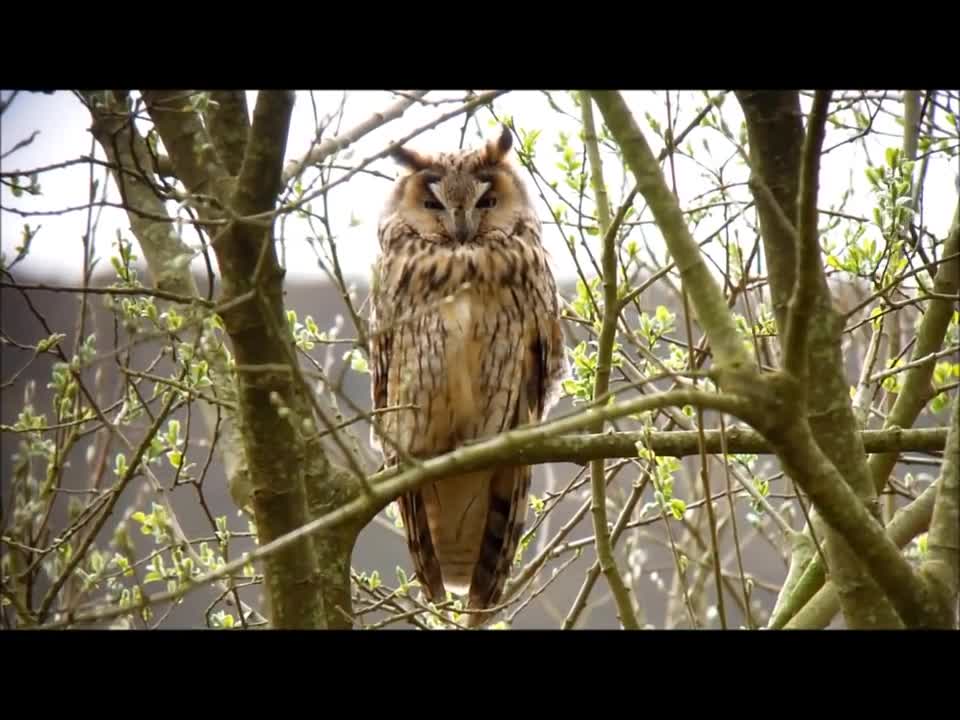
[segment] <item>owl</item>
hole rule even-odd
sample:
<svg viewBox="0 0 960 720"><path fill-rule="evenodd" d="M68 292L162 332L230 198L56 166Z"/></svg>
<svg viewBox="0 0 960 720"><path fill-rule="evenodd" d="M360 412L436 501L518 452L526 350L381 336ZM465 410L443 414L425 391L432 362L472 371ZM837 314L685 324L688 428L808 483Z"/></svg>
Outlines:
<svg viewBox="0 0 960 720"><path fill-rule="evenodd" d="M467 150L428 154L404 147L394 150L393 159L405 170L395 184L378 221L379 252L374 267L369 319L372 404L376 412L370 439L388 467L409 459L426 459L542 419L559 398L559 386L567 371L556 283L541 239L542 228L521 176L511 161L512 133L505 125L498 136ZM430 602L442 602L448 593L464 598L466 608L482 612L466 613L468 627L478 626L494 615L514 560L526 520L532 467L518 464L442 478L397 498L416 575Z"/></svg>

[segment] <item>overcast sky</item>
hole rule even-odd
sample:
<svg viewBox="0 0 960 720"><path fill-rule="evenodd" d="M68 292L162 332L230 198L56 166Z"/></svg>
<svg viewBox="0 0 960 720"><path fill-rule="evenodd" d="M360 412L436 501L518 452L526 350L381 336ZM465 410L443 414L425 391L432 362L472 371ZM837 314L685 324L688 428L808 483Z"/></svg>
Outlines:
<svg viewBox="0 0 960 720"><path fill-rule="evenodd" d="M3 186L0 245L8 263L15 256L25 222L42 228L33 242L30 257L16 267L20 274L36 271L64 284L78 282L82 265L82 238L87 222L86 210L57 215L23 217L7 210L54 210L84 205L89 199L90 166L80 164L40 175L43 195L15 197ZM0 155L37 132L33 142L2 159L2 171L25 170L66 161L91 152L88 112L71 93L40 94L21 92L4 114L0 126ZM376 251L376 220L390 187L387 179L361 173L330 191L331 221L344 271L352 277L366 277ZM511 92L495 101L497 116L512 116L519 128L541 130L536 161L540 170L550 180L558 179L565 196L576 204L576 194L564 185L553 146L561 131L575 136L579 123L552 109L544 92ZM859 144L849 144L824 156L819 207L836 204L847 187L855 188L845 212L870 217L873 203L864 174L866 159ZM944 158L932 163L928 171L924 220L931 232L944 237L956 203L956 159ZM413 106L398 120L364 137L339 160L345 165L355 164L456 105L448 102L437 106ZM701 127L688 137L700 161L713 168L728 162L724 178L735 183L747 180L747 170L735 159L733 147L715 130ZM313 233L304 221L292 218L286 223L286 262L291 278L324 278L314 253L302 239ZM316 132L311 92L298 92L287 147L287 160L303 156ZM667 123L665 93L629 92L625 94L655 153L664 146L645 120L647 112L664 128ZM397 101L397 95L389 92L355 91L348 94L341 127L346 130ZM693 198L710 188L702 167L682 157L675 165L681 203L686 210L704 202ZM96 239L98 256L108 257L118 231L132 238L124 211L107 207L101 211ZM411 145L424 151L457 148L463 123L461 116L419 136ZM901 128L890 118L880 115L876 127L887 134L876 137L868 151L872 163L881 163L886 146L899 146ZM574 274L570 254L556 225L547 225L544 238L561 276ZM705 103L700 92L670 93L678 128L682 129ZM496 132L489 111L482 108L468 128L466 142L471 145ZM621 196L622 175L613 156L605 155L604 169L614 209ZM339 108L341 91L322 91L312 93L319 117ZM728 96L722 112L733 133L738 133L742 116L734 97ZM724 222L722 209L716 209L694 233L701 240ZM379 160L368 167L393 178L398 170L390 160ZM463 91L433 91L426 97L435 101L464 96ZM566 111L579 115L564 91L552 94ZM530 183L542 220L551 221L551 214ZM659 236L650 226L642 226L643 237L659 247ZM825 147L852 134L830 129ZM551 207L561 201L540 181ZM750 199L745 186L735 189L736 198ZM112 184L107 200L119 203L119 196ZM753 238L739 225L741 239L752 244ZM196 248L196 234L186 232L185 240ZM95 176L103 182L104 168L95 168ZM587 236L595 252L600 239ZM252 112L256 91L247 94ZM879 243L883 242L876 228L869 228ZM323 210L319 199L314 202L314 212ZM579 248L581 264L590 265ZM103 152L96 146L96 157L103 159ZM593 214L592 204L587 203L584 210ZM579 154L581 147L574 139L574 148ZM1 91L5 101L11 91ZM105 258L100 268L110 267Z"/></svg>

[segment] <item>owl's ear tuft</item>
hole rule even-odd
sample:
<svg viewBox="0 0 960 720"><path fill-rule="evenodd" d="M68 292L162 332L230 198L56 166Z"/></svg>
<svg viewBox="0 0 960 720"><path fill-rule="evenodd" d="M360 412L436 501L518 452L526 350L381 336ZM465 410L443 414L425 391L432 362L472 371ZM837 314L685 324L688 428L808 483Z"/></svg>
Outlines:
<svg viewBox="0 0 960 720"><path fill-rule="evenodd" d="M400 146L398 146L389 152L394 161L403 167L411 171L415 172L423 170L431 166L430 158L416 151Z"/></svg>
<svg viewBox="0 0 960 720"><path fill-rule="evenodd" d="M500 134L496 140L492 139L487 142L485 148L485 164L490 165L494 165L503 161L512 148L513 140L513 136L510 128L507 124L502 124Z"/></svg>

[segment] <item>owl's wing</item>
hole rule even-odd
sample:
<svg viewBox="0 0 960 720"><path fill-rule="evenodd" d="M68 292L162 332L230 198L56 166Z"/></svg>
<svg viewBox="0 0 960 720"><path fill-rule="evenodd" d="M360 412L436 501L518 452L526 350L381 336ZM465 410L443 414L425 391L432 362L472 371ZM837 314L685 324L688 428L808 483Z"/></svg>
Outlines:
<svg viewBox="0 0 960 720"><path fill-rule="evenodd" d="M389 273L385 276L381 273L382 267L377 272L378 282L386 282L389 291L381 296L379 287L374 289L371 305L369 345L372 405L374 410L381 411L409 403L410 398L409 383L405 392L399 380L411 371L411 360L420 358L423 348L418 346L414 330L396 311L395 288L391 282ZM399 496L397 502L415 572L422 583L427 597L434 602L440 602L445 597L440 566L433 546L422 495L418 491ZM380 432L371 426L371 445L382 452L385 467L396 465L398 461L397 445L416 455L416 448L411 447L411 438L417 429L410 413L389 410L374 416Z"/></svg>
<svg viewBox="0 0 960 720"><path fill-rule="evenodd" d="M496 467L492 474L489 489L489 504L479 557L474 572L468 606L475 609L489 608L499 603L524 530L532 472L530 465ZM511 380L516 399L509 409L509 421L503 426L504 431L539 421L554 400L556 382L564 368L562 331L552 307L533 302L519 326L525 329L517 356L516 371ZM490 618L485 614L473 613L468 615L467 626L477 626ZM548 296L548 302L553 302L553 296Z"/></svg>

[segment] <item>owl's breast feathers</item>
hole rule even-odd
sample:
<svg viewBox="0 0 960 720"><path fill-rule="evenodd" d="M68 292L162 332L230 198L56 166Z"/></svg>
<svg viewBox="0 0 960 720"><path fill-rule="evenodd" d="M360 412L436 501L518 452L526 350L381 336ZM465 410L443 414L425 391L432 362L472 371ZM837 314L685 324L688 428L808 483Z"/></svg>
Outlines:
<svg viewBox="0 0 960 720"><path fill-rule="evenodd" d="M390 465L397 461L397 448L419 458L445 453L465 443L540 420L555 400L565 364L555 284L539 241L539 226L535 219L519 219L510 233L492 231L470 244L432 243L396 221L382 226L382 252L372 310L371 347L374 404L377 409L412 405L377 416L384 438L373 437ZM430 600L443 601L446 591L469 596L470 608L488 608L498 601L515 554L525 520L531 468L510 466L430 483L399 499L414 565Z"/></svg>

